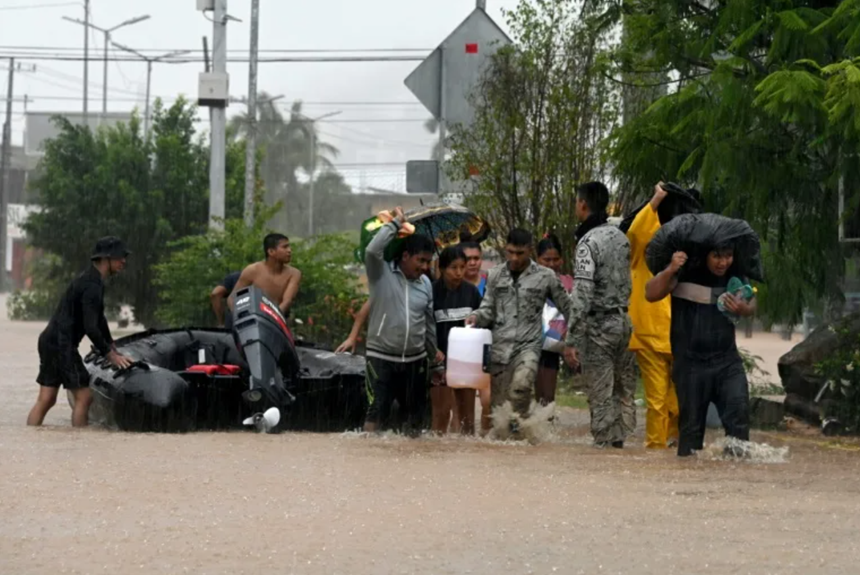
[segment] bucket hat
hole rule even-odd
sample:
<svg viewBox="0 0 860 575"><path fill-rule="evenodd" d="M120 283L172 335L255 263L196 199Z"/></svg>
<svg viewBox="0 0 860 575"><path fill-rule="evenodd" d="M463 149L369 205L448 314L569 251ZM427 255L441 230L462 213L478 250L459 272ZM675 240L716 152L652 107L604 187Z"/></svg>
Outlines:
<svg viewBox="0 0 860 575"><path fill-rule="evenodd" d="M123 242L118 237L112 236L106 236L97 241L91 256L91 260L106 258L115 259L121 259L129 256L131 252L127 250Z"/></svg>

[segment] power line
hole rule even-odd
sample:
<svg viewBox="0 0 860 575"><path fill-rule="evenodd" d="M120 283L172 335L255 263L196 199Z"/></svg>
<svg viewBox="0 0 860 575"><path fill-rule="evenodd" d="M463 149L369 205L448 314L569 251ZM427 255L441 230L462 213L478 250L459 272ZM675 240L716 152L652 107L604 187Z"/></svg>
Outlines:
<svg viewBox="0 0 860 575"><path fill-rule="evenodd" d="M262 57L258 59L258 63L365 63L388 62L411 62L422 61L426 58L422 55L389 55L387 56L302 56ZM0 54L0 58L13 58L36 61L53 61L82 62L86 60L94 62L103 62L105 58L92 56L88 58L82 55L47 54L31 53L17 53L7 50ZM198 57L175 57L157 61L163 64L201 64L205 62L202 55ZM120 55L107 57L109 62L141 62L140 58ZM227 63L249 63L249 57L227 57Z"/></svg>
<svg viewBox="0 0 860 575"><path fill-rule="evenodd" d="M380 144L390 144L399 148L406 146L409 147L426 149L427 144L421 144L416 142L412 142L396 140L391 140L381 137L368 134L366 137L371 139L358 140L329 132L317 130L318 133L325 136L352 143L366 146L370 145L377 146ZM348 128L343 128L344 130L353 131ZM365 133L358 132L360 135Z"/></svg>
<svg viewBox="0 0 860 575"><path fill-rule="evenodd" d="M384 123L423 123L428 120L425 118L348 118L326 123L336 124L353 123L358 124L369 123L367 124ZM33 102L41 100L46 101L72 101L76 102L81 100L80 96L31 95L27 93L28 101ZM75 91L79 89L77 86L68 86L43 78L34 77L33 79L58 88L71 91ZM120 97L109 97L110 102L133 103L138 103L142 101L143 96L135 98L126 96ZM178 101L182 96L153 96L154 99L159 99L163 102L170 103ZM22 97L15 97L14 101L22 101ZM5 102L6 98L0 98L0 102ZM188 97L184 99L191 101ZM109 89L112 91L116 89Z"/></svg>
<svg viewBox="0 0 860 575"><path fill-rule="evenodd" d="M426 118L350 118L327 122L326 123L338 125L347 123L362 124L405 123L421 123L426 122ZM47 101L71 101L76 102L81 100L81 96L63 96L41 95L33 95L25 94L29 102L35 102L40 100ZM78 90L78 87L67 86L47 79L34 77L33 79L61 89L72 91ZM111 97L110 102L134 103L138 103L142 101L142 96L137 98L129 97ZM153 96L154 99L159 99L163 102L170 103L178 101L180 96L173 97L157 96ZM17 97L12 99L15 102L23 101L23 97ZM0 103L5 102L7 98L0 98ZM267 122L261 122L263 125Z"/></svg>
<svg viewBox="0 0 860 575"><path fill-rule="evenodd" d="M333 163L332 166L340 168L354 168L377 167L398 167L405 169L406 162L361 162L359 163Z"/></svg>
<svg viewBox="0 0 860 575"><path fill-rule="evenodd" d="M393 101L388 102L376 101L347 101L343 102L335 101L305 101L295 97L292 101L301 101L303 106L408 106L417 106L424 105L419 102Z"/></svg>
<svg viewBox="0 0 860 575"><path fill-rule="evenodd" d="M407 123L418 122L422 123L427 121L427 118L348 118L350 119L327 120L321 121L320 123L332 124L337 125L345 123ZM266 122L259 122L265 125ZM287 123L289 120L285 120Z"/></svg>
<svg viewBox="0 0 860 575"><path fill-rule="evenodd" d="M380 137L373 134L352 128L346 127L341 127L341 129L369 138L373 140L378 140L383 141L409 146L419 146L424 147L428 144L419 144L416 142L412 142L400 140L380 138Z"/></svg>
<svg viewBox="0 0 860 575"><path fill-rule="evenodd" d="M259 53L283 53L292 54L325 53L369 53L432 52L433 48L359 48L337 49L294 49L290 48L286 49L273 48L275 49L260 49ZM81 47L57 47L35 46L6 46L0 45L0 50L17 50L29 52L43 51L54 52L70 52L77 53L81 52ZM150 52L164 52L181 51L195 53L202 53L202 48L176 49L144 48L139 50L143 53ZM228 49L227 53L248 53L247 49Z"/></svg>
<svg viewBox="0 0 860 575"><path fill-rule="evenodd" d="M304 106L327 106L350 107L386 107L409 106L424 106L419 101L308 101L299 97L285 98L288 102L300 102ZM78 76L67 74L42 66L35 73L45 70L64 80L80 83L82 79ZM117 88L109 88L109 91L123 92L127 94L139 94L135 90ZM138 84L142 82L128 79L122 72L121 67L117 64L117 68L127 84ZM154 96L166 101L175 101L178 96ZM43 95L44 96L31 96L35 99L60 99L56 97ZM289 111L290 104L283 104L282 109ZM101 84L90 83L90 86L100 88ZM8 71L8 67L0 66L0 71ZM123 101L123 98L111 98L115 101ZM136 100L126 99L126 101L138 101Z"/></svg>
<svg viewBox="0 0 860 575"><path fill-rule="evenodd" d="M61 3L30 4L25 5L0 6L0 11L5 11L26 10L46 8L55 7L76 6L80 5L80 2L65 2Z"/></svg>
<svg viewBox="0 0 860 575"><path fill-rule="evenodd" d="M69 91L79 91L82 80L59 72L55 72L48 69L42 68L41 71L46 71L48 76L54 77L54 81L33 74L30 79L60 88ZM108 88L110 94L120 94L126 97L131 96L140 96L138 92L116 88ZM102 85L94 82L90 82L89 87L101 89ZM83 98L77 97L78 102ZM58 83L57 80L64 83L65 84ZM42 99L48 99L47 96Z"/></svg>

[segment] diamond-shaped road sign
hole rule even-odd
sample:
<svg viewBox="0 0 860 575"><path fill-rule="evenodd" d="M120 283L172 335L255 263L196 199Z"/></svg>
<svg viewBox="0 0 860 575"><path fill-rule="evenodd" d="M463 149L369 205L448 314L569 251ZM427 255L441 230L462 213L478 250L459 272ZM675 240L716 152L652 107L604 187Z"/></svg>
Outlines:
<svg viewBox="0 0 860 575"><path fill-rule="evenodd" d="M510 39L482 8L476 8L405 80L405 84L409 89L437 120L443 120L449 125L470 123L473 116L472 108L468 101L468 95L479 80L484 66L490 57L501 47L511 43Z"/></svg>

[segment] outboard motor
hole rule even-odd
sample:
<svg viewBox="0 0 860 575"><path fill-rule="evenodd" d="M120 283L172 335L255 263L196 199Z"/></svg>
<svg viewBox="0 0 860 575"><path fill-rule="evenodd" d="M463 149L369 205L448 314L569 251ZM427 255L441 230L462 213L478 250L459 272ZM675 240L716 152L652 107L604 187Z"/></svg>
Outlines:
<svg viewBox="0 0 860 575"><path fill-rule="evenodd" d="M286 387L298 378L299 362L294 345L294 339L278 306L265 296L259 288L249 286L238 291L235 297L233 333L237 346L248 364L251 375L248 390L243 393L243 398L254 412L261 413L273 407L283 410L296 400Z"/></svg>

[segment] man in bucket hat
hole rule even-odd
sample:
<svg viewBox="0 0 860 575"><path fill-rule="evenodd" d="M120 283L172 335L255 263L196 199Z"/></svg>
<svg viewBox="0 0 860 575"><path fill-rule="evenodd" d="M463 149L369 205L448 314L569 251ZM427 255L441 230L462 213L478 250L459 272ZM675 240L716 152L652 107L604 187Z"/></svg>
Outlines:
<svg viewBox="0 0 860 575"><path fill-rule="evenodd" d="M56 402L60 385L71 391L75 399L72 420L73 427L82 427L88 424L88 412L92 399L89 383L89 375L77 350L85 334L95 347L100 352L117 368L126 368L133 362L116 351L104 313L104 280L124 270L129 252L119 238L109 236L98 240L91 256L91 265L70 284L60 301L48 325L39 337L38 348L40 359L40 368L37 380L40 386L37 400L28 417L28 425L41 425L47 413Z"/></svg>

